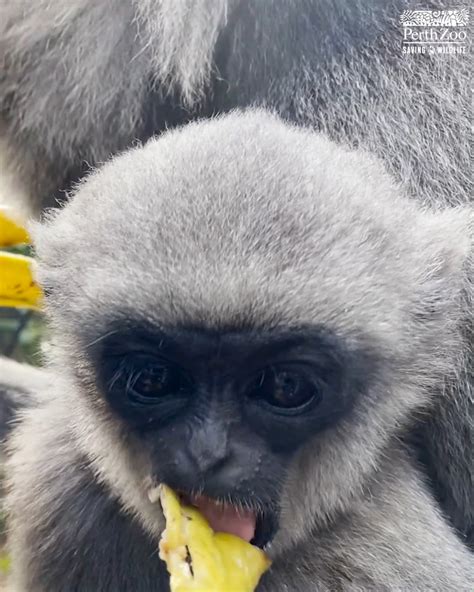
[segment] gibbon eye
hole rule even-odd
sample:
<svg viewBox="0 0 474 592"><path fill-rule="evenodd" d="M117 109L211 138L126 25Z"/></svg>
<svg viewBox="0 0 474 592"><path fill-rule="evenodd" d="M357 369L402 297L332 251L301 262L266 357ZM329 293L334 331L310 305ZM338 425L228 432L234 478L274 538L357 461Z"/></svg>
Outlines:
<svg viewBox="0 0 474 592"><path fill-rule="evenodd" d="M129 371L126 384L126 390L128 398L133 402L144 405L155 405L161 398L177 395L181 395L190 391L192 384L190 377L180 368L175 366L157 362L144 365L137 368L133 368Z"/></svg>
<svg viewBox="0 0 474 592"><path fill-rule="evenodd" d="M301 411L317 400L321 399L321 391L318 385L304 375L294 370L288 369L280 369L272 367L262 371L252 385L248 393L251 398L262 401L271 406L283 411Z"/></svg>

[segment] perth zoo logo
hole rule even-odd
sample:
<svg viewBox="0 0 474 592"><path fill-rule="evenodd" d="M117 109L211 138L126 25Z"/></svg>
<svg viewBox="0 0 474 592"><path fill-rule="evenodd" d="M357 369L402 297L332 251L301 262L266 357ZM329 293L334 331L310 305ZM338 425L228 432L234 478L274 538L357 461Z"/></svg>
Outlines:
<svg viewBox="0 0 474 592"><path fill-rule="evenodd" d="M403 54L466 54L468 50L468 37L469 9L438 10L405 10L400 17L403 32L402 49Z"/></svg>

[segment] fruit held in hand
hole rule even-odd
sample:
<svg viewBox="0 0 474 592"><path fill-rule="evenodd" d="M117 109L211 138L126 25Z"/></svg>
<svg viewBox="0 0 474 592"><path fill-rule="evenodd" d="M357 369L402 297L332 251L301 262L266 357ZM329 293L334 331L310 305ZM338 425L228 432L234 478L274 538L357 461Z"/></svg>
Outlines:
<svg viewBox="0 0 474 592"><path fill-rule="evenodd" d="M270 567L270 561L262 550L234 535L222 532L214 532L197 508L182 505L178 497L169 487L162 485L160 489L160 499L166 521L166 526L159 544L160 558L165 561L170 575L171 592L199 591L204 592L253 592L261 576Z"/></svg>

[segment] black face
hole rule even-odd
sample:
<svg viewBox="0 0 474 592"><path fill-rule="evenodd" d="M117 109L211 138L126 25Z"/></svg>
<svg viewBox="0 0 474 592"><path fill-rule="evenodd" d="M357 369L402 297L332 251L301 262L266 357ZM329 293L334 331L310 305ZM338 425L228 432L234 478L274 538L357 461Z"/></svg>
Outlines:
<svg viewBox="0 0 474 592"><path fill-rule="evenodd" d="M339 420L350 409L356 395L361 391L370 372L358 352L349 352L340 341L323 330L306 328L288 331L230 331L222 332L185 328L154 331L140 327L114 330L102 341L98 352L99 384L112 409L147 448L155 468L152 477L155 482L165 482L177 490L188 493L199 492L210 498L219 498L256 509L266 516L257 535L267 540L274 529L278 510L279 491L290 456L308 439Z"/></svg>

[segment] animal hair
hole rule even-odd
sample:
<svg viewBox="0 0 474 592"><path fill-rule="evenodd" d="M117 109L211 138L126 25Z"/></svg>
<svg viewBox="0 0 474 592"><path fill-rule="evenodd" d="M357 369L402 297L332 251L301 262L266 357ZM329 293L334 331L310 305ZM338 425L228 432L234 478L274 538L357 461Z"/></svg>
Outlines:
<svg viewBox="0 0 474 592"><path fill-rule="evenodd" d="M413 4L402 0L392 3L370 0L349 4L343 1L274 0L264 3L188 0L151 2L144 0L127 3L110 0L100 3L83 0L28 3L22 0L0 6L0 52L3 75L0 82L3 128L14 153L7 166L28 178L30 198L47 204L89 167L138 140L199 115L251 105L270 106L283 116L328 133L331 138L362 147L382 157L391 173L405 184L411 195L442 205L467 202L472 194L469 148L470 127L469 64L465 56L443 55L416 57L403 55L398 47L402 33L398 16ZM24 155L38 164L34 170L23 170ZM423 8L438 8L431 2L424 2Z"/></svg>
<svg viewBox="0 0 474 592"><path fill-rule="evenodd" d="M10 513L15 590L51 591L68 589L147 590L153 578L165 582L152 546L162 527L161 516L145 495L151 460L134 436L126 431L104 402L89 345L105 337L111 317L123 322L138 318L156 327L190 325L213 329L249 327L256 331L283 326L323 326L344 338L350 351L368 351L374 377L347 417L309 440L293 457L281 487L279 528L268 550L275 563L258 590L469 590L472 586L471 556L439 510L411 448L404 443L417 413L426 411L441 394L436 385L455 377L462 347L463 293L467 285L465 266L472 248L471 213L467 207L439 211L410 199L370 154L340 147L320 134L286 124L276 116L257 110L187 125L113 159L81 184L69 203L34 229L41 283L47 290L47 309L53 332L54 348L48 364L57 381L41 411L29 412L12 439ZM125 539L149 556L120 564ZM118 547L104 547L103 529ZM75 521L74 538L63 520Z"/></svg>
<svg viewBox="0 0 474 592"><path fill-rule="evenodd" d="M191 108L202 95L210 77L213 51L218 31L225 25L226 3L222 0L213 3L208 0L171 0L128 2L109 0L102 2L87 0L53 2L42 0L34 4L22 0L12 3L2 3L0 7L0 56L2 68L0 83L0 102L4 132L13 153L5 162L8 170L19 171L18 177L28 175L30 199L51 203L51 195L66 184L69 177L78 177L86 164L100 162L144 135L144 105L146 98L158 88L159 101L163 104L167 95L179 95L185 108ZM38 164L32 172L25 166L25 158Z"/></svg>
<svg viewBox="0 0 474 592"><path fill-rule="evenodd" d="M15 422L19 411L25 407L34 406L36 402L33 395L36 390L47 391L52 382L49 373L42 369L20 363L8 358L0 357L0 441L4 441L11 427Z"/></svg>
<svg viewBox="0 0 474 592"><path fill-rule="evenodd" d="M57 204L84 174L124 149L175 126L201 117L245 107L262 106L305 128L322 132L335 142L377 156L401 193L449 218L462 206L466 220L472 207L470 62L466 55L402 55L401 47L402 29L399 18L404 9L439 9L431 0L418 6L406 0L357 0L270 0L263 2L228 0L174 0L121 2L117 1L63 0L28 2L22 0L0 3L0 163L2 170L0 200L15 200L38 215L48 206ZM450 371L430 387L431 403L412 413L412 429L404 433L406 444L417 453L434 497L465 543L473 545L474 507L472 503L473 383L472 260L467 257L461 294L463 315L459 321L457 354ZM236 293L229 287L227 299L234 303ZM144 195L135 192L138 210ZM455 8L470 7L462 0ZM425 313L418 316L420 326L425 320Z"/></svg>

